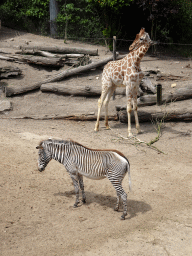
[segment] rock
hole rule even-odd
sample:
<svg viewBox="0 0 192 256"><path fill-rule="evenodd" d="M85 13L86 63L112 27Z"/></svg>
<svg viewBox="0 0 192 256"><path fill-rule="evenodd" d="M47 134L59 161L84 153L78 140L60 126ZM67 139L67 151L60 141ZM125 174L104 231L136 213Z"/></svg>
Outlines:
<svg viewBox="0 0 192 256"><path fill-rule="evenodd" d="M8 111L12 110L12 105L10 101L6 100L0 100L0 113L5 112L3 111Z"/></svg>

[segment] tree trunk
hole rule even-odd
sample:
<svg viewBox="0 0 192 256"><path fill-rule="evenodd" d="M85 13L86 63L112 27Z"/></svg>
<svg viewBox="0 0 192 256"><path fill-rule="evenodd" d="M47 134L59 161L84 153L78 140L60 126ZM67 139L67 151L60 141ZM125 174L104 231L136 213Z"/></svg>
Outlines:
<svg viewBox="0 0 192 256"><path fill-rule="evenodd" d="M95 50L82 48L63 47L53 46L20 46L20 49L29 50L35 50L33 51L39 50L51 52L56 53L60 53L65 54L69 53L82 54L88 54L93 56L97 56L98 54L98 49Z"/></svg>
<svg viewBox="0 0 192 256"><path fill-rule="evenodd" d="M50 0L49 4L50 18L50 32L51 36L55 37L56 35L57 37L57 27L56 20L58 13L58 4L56 0Z"/></svg>

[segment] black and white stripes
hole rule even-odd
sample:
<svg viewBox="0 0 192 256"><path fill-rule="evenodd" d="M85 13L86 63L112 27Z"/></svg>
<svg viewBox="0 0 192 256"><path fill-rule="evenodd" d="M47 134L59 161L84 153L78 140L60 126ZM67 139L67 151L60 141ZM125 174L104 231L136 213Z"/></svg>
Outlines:
<svg viewBox="0 0 192 256"><path fill-rule="evenodd" d="M76 194L76 199L74 207L77 207L79 200L79 185L82 192L82 200L85 204L86 200L84 191L83 176L85 176L91 179L102 179L106 177L109 179L116 190L117 194L117 202L115 210L119 210L119 199L122 198L124 209L123 214L120 219L124 219L127 214L127 196L125 192L122 187L122 182L125 175L128 171L129 179L129 187L131 190L130 169L130 165L128 160L123 154L118 151L114 150L98 150L90 149L76 142L69 140L52 140L50 139L42 141L36 148L40 150L39 151L38 167L39 171L43 171L51 159L58 161L65 166L71 177L73 182Z"/></svg>

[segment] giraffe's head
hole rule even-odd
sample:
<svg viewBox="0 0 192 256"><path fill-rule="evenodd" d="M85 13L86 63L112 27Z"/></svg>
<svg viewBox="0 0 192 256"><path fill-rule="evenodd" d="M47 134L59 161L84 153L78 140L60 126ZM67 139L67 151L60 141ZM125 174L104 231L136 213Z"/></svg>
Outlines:
<svg viewBox="0 0 192 256"><path fill-rule="evenodd" d="M148 33L146 31L145 33L145 28L141 28L140 32L138 33L140 34L137 34L135 39L134 41L129 48L130 52L131 51L138 49L140 46L145 45L149 47L153 42L152 41L150 38Z"/></svg>

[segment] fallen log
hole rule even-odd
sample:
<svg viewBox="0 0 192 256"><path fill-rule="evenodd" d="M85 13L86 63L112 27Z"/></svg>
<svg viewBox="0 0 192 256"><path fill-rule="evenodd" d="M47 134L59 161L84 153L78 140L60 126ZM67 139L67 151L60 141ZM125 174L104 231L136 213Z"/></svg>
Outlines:
<svg viewBox="0 0 192 256"><path fill-rule="evenodd" d="M84 54L57 54L56 56L60 57L61 58L80 58L84 57Z"/></svg>
<svg viewBox="0 0 192 256"><path fill-rule="evenodd" d="M0 59L4 60L17 62L22 63L20 62L25 62L38 65L41 65L55 67L62 67L64 65L64 61L59 58L47 58L38 56L28 55L18 55L4 56L0 55Z"/></svg>
<svg viewBox="0 0 192 256"><path fill-rule="evenodd" d="M76 86L74 87L70 86L70 87L65 84L53 83L49 83L47 84L42 84L40 88L41 91L46 92L52 92L64 95L82 96L89 97L100 96L101 92L101 88L94 86L96 87L84 86Z"/></svg>
<svg viewBox="0 0 192 256"><path fill-rule="evenodd" d="M0 59L2 60L11 61L16 61L12 56L10 57L11 56L6 56L0 55Z"/></svg>
<svg viewBox="0 0 192 256"><path fill-rule="evenodd" d="M162 104L170 103L170 102L186 100L192 98L192 85L190 85L187 87L177 89L174 93L167 94L163 94L162 97ZM141 96L137 99L137 103L138 107L142 107L156 105L157 101L157 95L143 95L145 96ZM126 109L126 106L122 106L121 108L124 109L122 108Z"/></svg>
<svg viewBox="0 0 192 256"><path fill-rule="evenodd" d="M179 80L184 77L182 76L178 76L169 74L167 75L161 75L163 74L159 75L156 77L156 81L168 81Z"/></svg>
<svg viewBox="0 0 192 256"><path fill-rule="evenodd" d="M155 94L156 92L157 91L155 85L154 87L150 79L146 78L143 78L141 82L141 86L145 88L146 86L148 90Z"/></svg>
<svg viewBox="0 0 192 256"><path fill-rule="evenodd" d="M6 66L4 67L0 67L0 78L7 78L11 76L15 76L23 74L22 73L22 72L18 67Z"/></svg>
<svg viewBox="0 0 192 256"><path fill-rule="evenodd" d="M38 55L51 58L63 58L61 59L66 58L80 58L84 56L84 54L53 54L49 52L39 50L31 49L23 49L20 51L16 51L15 54L25 54L34 55Z"/></svg>
<svg viewBox="0 0 192 256"><path fill-rule="evenodd" d="M91 114L83 114L65 115L46 115L42 116L34 115L26 115L14 117L10 117L0 116L0 119L25 119L42 120L65 120L82 121L95 121L97 120L97 116L95 114L89 113ZM117 115L112 115L108 117L109 122L110 121L117 121ZM100 118L100 120L104 120L104 115L101 115Z"/></svg>
<svg viewBox="0 0 192 256"><path fill-rule="evenodd" d="M169 102L185 100L191 98L192 98L192 85L189 85L189 86L182 88L177 89L174 93L167 93L162 95L162 104L169 103ZM157 101L157 96L155 95L146 95L139 97L137 101L138 106L144 106L151 105L155 105Z"/></svg>
<svg viewBox="0 0 192 256"><path fill-rule="evenodd" d="M55 54L50 53L45 51L36 50L32 49L26 50L24 49L20 51L16 51L15 54L19 54L30 55L38 55L50 58L55 58L59 57Z"/></svg>
<svg viewBox="0 0 192 256"><path fill-rule="evenodd" d="M19 94L26 93L26 92L34 90L39 89L42 84L50 83L52 82L56 82L64 79L64 78L79 74L90 70L100 66L105 65L105 64L113 59L113 56L111 56L107 58L106 59L95 62L92 63L85 66L79 66L79 67L67 70L64 71L57 74L57 75L47 79L41 81L34 84L30 86L22 87L16 87L9 85L9 86L5 88L5 95L8 97ZM120 58L122 58L122 56L117 57Z"/></svg>
<svg viewBox="0 0 192 256"><path fill-rule="evenodd" d="M67 47L49 46L45 46L41 45L43 46L20 46L19 48L23 50L34 50L34 51L38 50L50 52L55 53L61 53L65 54L67 53L84 54L88 54L92 56L97 56L98 54L98 49L95 50L82 48L74 47L76 48L71 47Z"/></svg>
<svg viewBox="0 0 192 256"><path fill-rule="evenodd" d="M142 109L143 110L138 109L138 112L139 122L148 122L152 120L174 121L191 121L192 119L192 101L190 100L186 100L184 105L182 101L178 102L171 103L170 105L164 106L149 106L144 108L144 110ZM116 107L117 115L120 122L125 123L129 122L128 121L127 115L127 111L125 107L117 106ZM131 113L131 120L134 124L135 120L134 115L135 114ZM186 106L188 107L182 107L184 106L182 105Z"/></svg>
<svg viewBox="0 0 192 256"><path fill-rule="evenodd" d="M12 56L12 58L14 58L20 61L26 62L32 64L47 66L54 67L62 67L64 65L64 61L61 60L61 58L51 58L38 56L26 55L20 55L18 56Z"/></svg>
<svg viewBox="0 0 192 256"><path fill-rule="evenodd" d="M5 56L0 55L0 59L3 60L10 60L10 58Z"/></svg>
<svg viewBox="0 0 192 256"><path fill-rule="evenodd" d="M145 112L146 111L141 111L139 110L138 112L139 122L149 122L152 120L161 120L163 119L165 121L191 121L192 119L192 110L191 112L185 111L187 112L182 113L182 110L179 110L172 113L168 113L166 116L164 112L154 112L152 109L151 113ZM128 123L127 112L126 110L122 110L118 112L118 120L123 123ZM135 122L134 116L132 114L131 117L131 122Z"/></svg>
<svg viewBox="0 0 192 256"><path fill-rule="evenodd" d="M54 83L49 83L47 84L42 84L40 88L41 91L44 92L53 92L58 94L67 95L79 96L88 97L93 97L100 96L101 94L101 86L76 86L74 87L66 85L68 84ZM116 93L116 95L125 95L125 90L122 90L122 88L117 88Z"/></svg>
<svg viewBox="0 0 192 256"><path fill-rule="evenodd" d="M11 60L13 61L15 59L21 61L38 65L48 66L57 67L61 67L65 65L65 64L69 65L78 66L82 65L82 66L86 65L91 62L89 55L79 54L66 54L64 55L52 54L48 52L42 51L27 50L25 53L32 54L37 54L42 56L26 55L19 55L11 56ZM76 55L77 56L77 60L72 59L68 59L71 55L74 59ZM19 51L20 53L22 52L20 51ZM17 53L18 55L18 50Z"/></svg>
<svg viewBox="0 0 192 256"><path fill-rule="evenodd" d="M65 64L68 65L73 65L74 67L83 66L90 64L92 61L92 59L91 61L89 55L83 55L83 57L75 59L70 59L66 58L64 61Z"/></svg>

